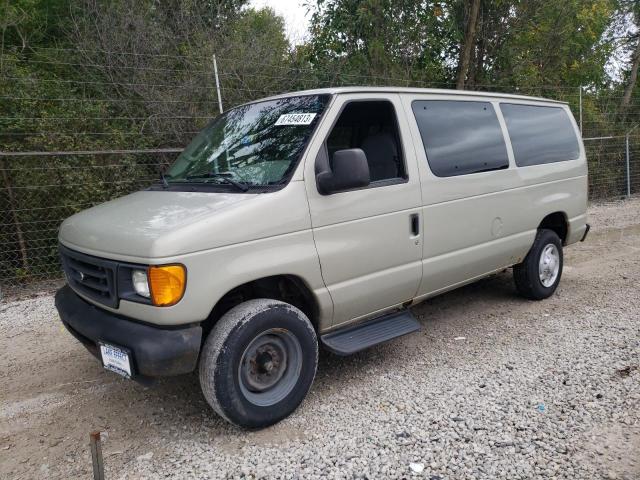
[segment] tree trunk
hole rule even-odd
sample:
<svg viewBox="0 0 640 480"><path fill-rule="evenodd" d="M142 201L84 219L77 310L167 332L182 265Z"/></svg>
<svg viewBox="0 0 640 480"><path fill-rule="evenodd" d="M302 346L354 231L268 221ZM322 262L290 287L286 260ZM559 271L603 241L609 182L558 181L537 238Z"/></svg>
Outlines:
<svg viewBox="0 0 640 480"><path fill-rule="evenodd" d="M470 12L463 43L460 50L459 67L456 85L456 89L463 90L465 85L465 81L469 67L472 49L475 43L476 29L480 4L480 0L470 0Z"/></svg>
<svg viewBox="0 0 640 480"><path fill-rule="evenodd" d="M637 80L639 63L640 63L640 34L636 42L636 47L632 59L632 66L627 85L626 84L621 104L621 106L624 110L630 103L632 94Z"/></svg>
<svg viewBox="0 0 640 480"><path fill-rule="evenodd" d="M25 274L28 270L28 258L26 244L22 229L16 209L17 209L16 201L8 173L8 168L6 160L2 160L0 164L0 168L5 186L9 202L9 208L13 222L20 252L22 266Z"/></svg>
<svg viewBox="0 0 640 480"><path fill-rule="evenodd" d="M485 44L484 39L481 33L477 39L477 43L472 56L472 60L468 74L466 84L468 88L475 89L476 87L482 80L484 68ZM482 21L481 17L478 21L478 26L477 31L482 31Z"/></svg>

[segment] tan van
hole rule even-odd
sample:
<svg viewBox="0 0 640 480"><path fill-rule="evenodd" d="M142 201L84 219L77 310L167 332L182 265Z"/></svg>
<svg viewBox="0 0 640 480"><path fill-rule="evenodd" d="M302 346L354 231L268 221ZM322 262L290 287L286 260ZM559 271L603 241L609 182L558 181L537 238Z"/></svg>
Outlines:
<svg viewBox="0 0 640 480"><path fill-rule="evenodd" d="M198 371L204 396L215 411L232 423L252 428L273 424L290 414L301 403L314 380L319 346L344 356L420 329L408 307L428 298L513 266L516 289L527 299L540 300L553 294L561 278L564 247L586 237L587 164L578 129L567 104L543 99L501 94L401 88L364 88L350 87L290 93L236 107L211 122L188 146L164 176L152 187L78 213L62 223L59 236L61 257L68 284L57 293L56 304L65 327L111 370L137 381Z"/></svg>

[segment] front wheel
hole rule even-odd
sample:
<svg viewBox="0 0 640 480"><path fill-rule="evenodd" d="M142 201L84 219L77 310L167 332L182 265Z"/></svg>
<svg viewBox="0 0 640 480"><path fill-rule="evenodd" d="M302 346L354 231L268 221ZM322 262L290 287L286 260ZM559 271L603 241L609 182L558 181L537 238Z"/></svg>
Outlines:
<svg viewBox="0 0 640 480"><path fill-rule="evenodd" d="M296 307L280 301L268 299L258 299L245 302L233 308L218 321L205 342L201 355L199 372L201 387L206 400L216 412L231 423L248 428L259 428L271 425L283 419L295 410L306 396L315 376L318 357L318 346L316 334L309 319Z"/></svg>
<svg viewBox="0 0 640 480"><path fill-rule="evenodd" d="M546 229L541 229L537 233L533 246L521 264L515 265L513 269L516 288L521 295L532 300L541 300L549 297L555 292L561 277L563 265L562 241L554 231Z"/></svg>

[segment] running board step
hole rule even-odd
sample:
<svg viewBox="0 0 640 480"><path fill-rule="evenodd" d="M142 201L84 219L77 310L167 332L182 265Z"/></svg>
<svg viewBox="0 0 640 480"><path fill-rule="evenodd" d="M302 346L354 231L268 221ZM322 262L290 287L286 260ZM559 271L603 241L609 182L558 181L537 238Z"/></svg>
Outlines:
<svg viewBox="0 0 640 480"><path fill-rule="evenodd" d="M349 355L373 346L416 331L420 330L421 326L409 310L398 311L360 324L355 326L332 332L321 336L321 340L327 349L338 355L344 356Z"/></svg>

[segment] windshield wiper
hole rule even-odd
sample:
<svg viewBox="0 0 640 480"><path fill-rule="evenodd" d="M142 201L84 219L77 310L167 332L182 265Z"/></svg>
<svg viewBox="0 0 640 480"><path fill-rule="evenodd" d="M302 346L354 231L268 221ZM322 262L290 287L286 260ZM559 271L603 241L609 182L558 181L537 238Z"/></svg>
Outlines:
<svg viewBox="0 0 640 480"><path fill-rule="evenodd" d="M247 184L238 181L231 178L232 173L220 172L210 172L202 174L187 176L186 179L189 180L207 178L216 178L222 180L228 184L229 184L244 192L248 191L249 188Z"/></svg>

